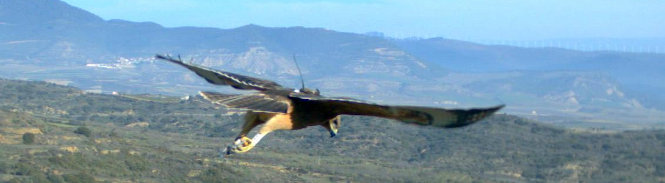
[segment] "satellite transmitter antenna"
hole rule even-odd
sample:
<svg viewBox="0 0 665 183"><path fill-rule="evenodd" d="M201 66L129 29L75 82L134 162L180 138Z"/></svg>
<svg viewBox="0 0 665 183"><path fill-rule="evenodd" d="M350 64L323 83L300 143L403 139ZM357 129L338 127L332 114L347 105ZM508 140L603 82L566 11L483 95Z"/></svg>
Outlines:
<svg viewBox="0 0 665 183"><path fill-rule="evenodd" d="M304 81L303 76L300 69L297 61L296 60L296 56L297 55L293 54L293 60L295 64L299 74L301 81L301 90L304 90L305 89L305 85Z"/></svg>

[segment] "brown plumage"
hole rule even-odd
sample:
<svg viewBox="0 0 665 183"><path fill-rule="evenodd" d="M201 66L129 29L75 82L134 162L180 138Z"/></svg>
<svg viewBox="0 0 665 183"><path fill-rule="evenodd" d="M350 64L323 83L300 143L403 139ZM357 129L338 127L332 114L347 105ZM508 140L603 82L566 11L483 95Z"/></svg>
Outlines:
<svg viewBox="0 0 665 183"><path fill-rule="evenodd" d="M227 148L226 154L245 152L253 148L264 135L276 130L296 130L311 126L322 126L330 132L331 136L335 136L340 123L340 115L363 115L394 119L406 123L447 128L462 127L476 122L488 116L501 109L503 105L488 108L466 109L448 109L414 106L393 106L376 104L349 98L321 96L318 90L313 90L305 88L298 90L283 87L275 82L207 68L185 63L178 59L159 55L155 58L166 60L185 67L202 77L210 83L218 85L228 85L236 89L249 90L257 90L257 93L240 95L236 94L224 94L212 92L199 92L203 97L211 102L231 108L248 109L242 129L233 145ZM253 128L263 124L256 136L251 139L245 137Z"/></svg>

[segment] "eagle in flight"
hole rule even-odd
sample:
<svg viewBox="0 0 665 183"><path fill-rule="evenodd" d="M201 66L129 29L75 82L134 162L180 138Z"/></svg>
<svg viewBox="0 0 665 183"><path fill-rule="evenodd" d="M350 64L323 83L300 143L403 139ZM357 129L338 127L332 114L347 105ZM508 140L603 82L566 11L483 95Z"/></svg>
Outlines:
<svg viewBox="0 0 665 183"><path fill-rule="evenodd" d="M183 66L192 71L210 83L217 85L228 85L236 89L245 90L255 90L259 92L248 94L225 94L213 92L199 92L203 97L213 103L230 108L247 110L241 131L232 144L228 146L224 152L227 155L246 152L253 148L265 135L276 130L296 130L311 126L321 126L329 131L332 138L336 135L341 124L340 115L362 115L393 119L405 123L446 128L460 127L472 124L488 116L501 109L504 105L486 108L462 109L448 109L414 106L399 106L381 105L344 97L326 97L321 95L318 89L314 90L303 87L299 89L286 88L272 81L216 70L183 62L180 58L175 58L168 56L156 55L156 59L162 59ZM255 136L251 139L246 136L252 129L261 124L263 125Z"/></svg>

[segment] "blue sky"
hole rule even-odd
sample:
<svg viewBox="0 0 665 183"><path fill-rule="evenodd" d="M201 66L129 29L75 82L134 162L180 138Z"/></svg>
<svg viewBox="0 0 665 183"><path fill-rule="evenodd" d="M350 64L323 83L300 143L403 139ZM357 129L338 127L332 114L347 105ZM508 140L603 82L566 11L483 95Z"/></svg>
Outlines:
<svg viewBox="0 0 665 183"><path fill-rule="evenodd" d="M482 0L424 0L418 1L396 0L377 0L363 1L341 0L316 0L312 1L298 0L157 0L64 0L65 2L89 11L106 19L123 19L133 21L152 21L168 27L183 26L198 26L224 28L233 28L248 24L254 24L271 27L303 26L308 27L318 27L340 31L361 33L373 31L384 32L387 36L400 37L433 37L437 36L467 40L530 40L580 38L665 38L665 0Z"/></svg>

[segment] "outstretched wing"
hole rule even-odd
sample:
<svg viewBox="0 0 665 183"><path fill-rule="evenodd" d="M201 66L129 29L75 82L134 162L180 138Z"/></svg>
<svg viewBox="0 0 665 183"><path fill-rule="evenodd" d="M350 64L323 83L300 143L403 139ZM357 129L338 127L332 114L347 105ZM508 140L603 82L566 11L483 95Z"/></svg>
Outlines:
<svg viewBox="0 0 665 183"><path fill-rule="evenodd" d="M317 106L321 108L326 108L336 115L363 115L395 119L403 122L415 124L441 127L448 128L460 127L472 124L491 115L503 107L503 105L486 108L462 109L446 109L429 107L409 106L398 106L380 105L366 102L349 98L329 98L317 96L293 95L291 97L300 102L306 102Z"/></svg>
<svg viewBox="0 0 665 183"><path fill-rule="evenodd" d="M220 71L200 66L184 63L182 60L173 58L169 56L156 55L156 58L161 59L172 62L185 67L194 72L198 75L202 77L210 83L218 85L229 85L233 87L233 88L246 90L250 89L262 91L282 89L282 86L272 81L264 80L252 77L246 76L241 75L228 72Z"/></svg>
<svg viewBox="0 0 665 183"><path fill-rule="evenodd" d="M244 109L262 112L277 113L287 113L289 105L289 100L285 97L277 95L271 95L262 93L258 93L242 95L224 94L213 92L200 92L200 95L213 103L217 104L222 105L229 108Z"/></svg>

